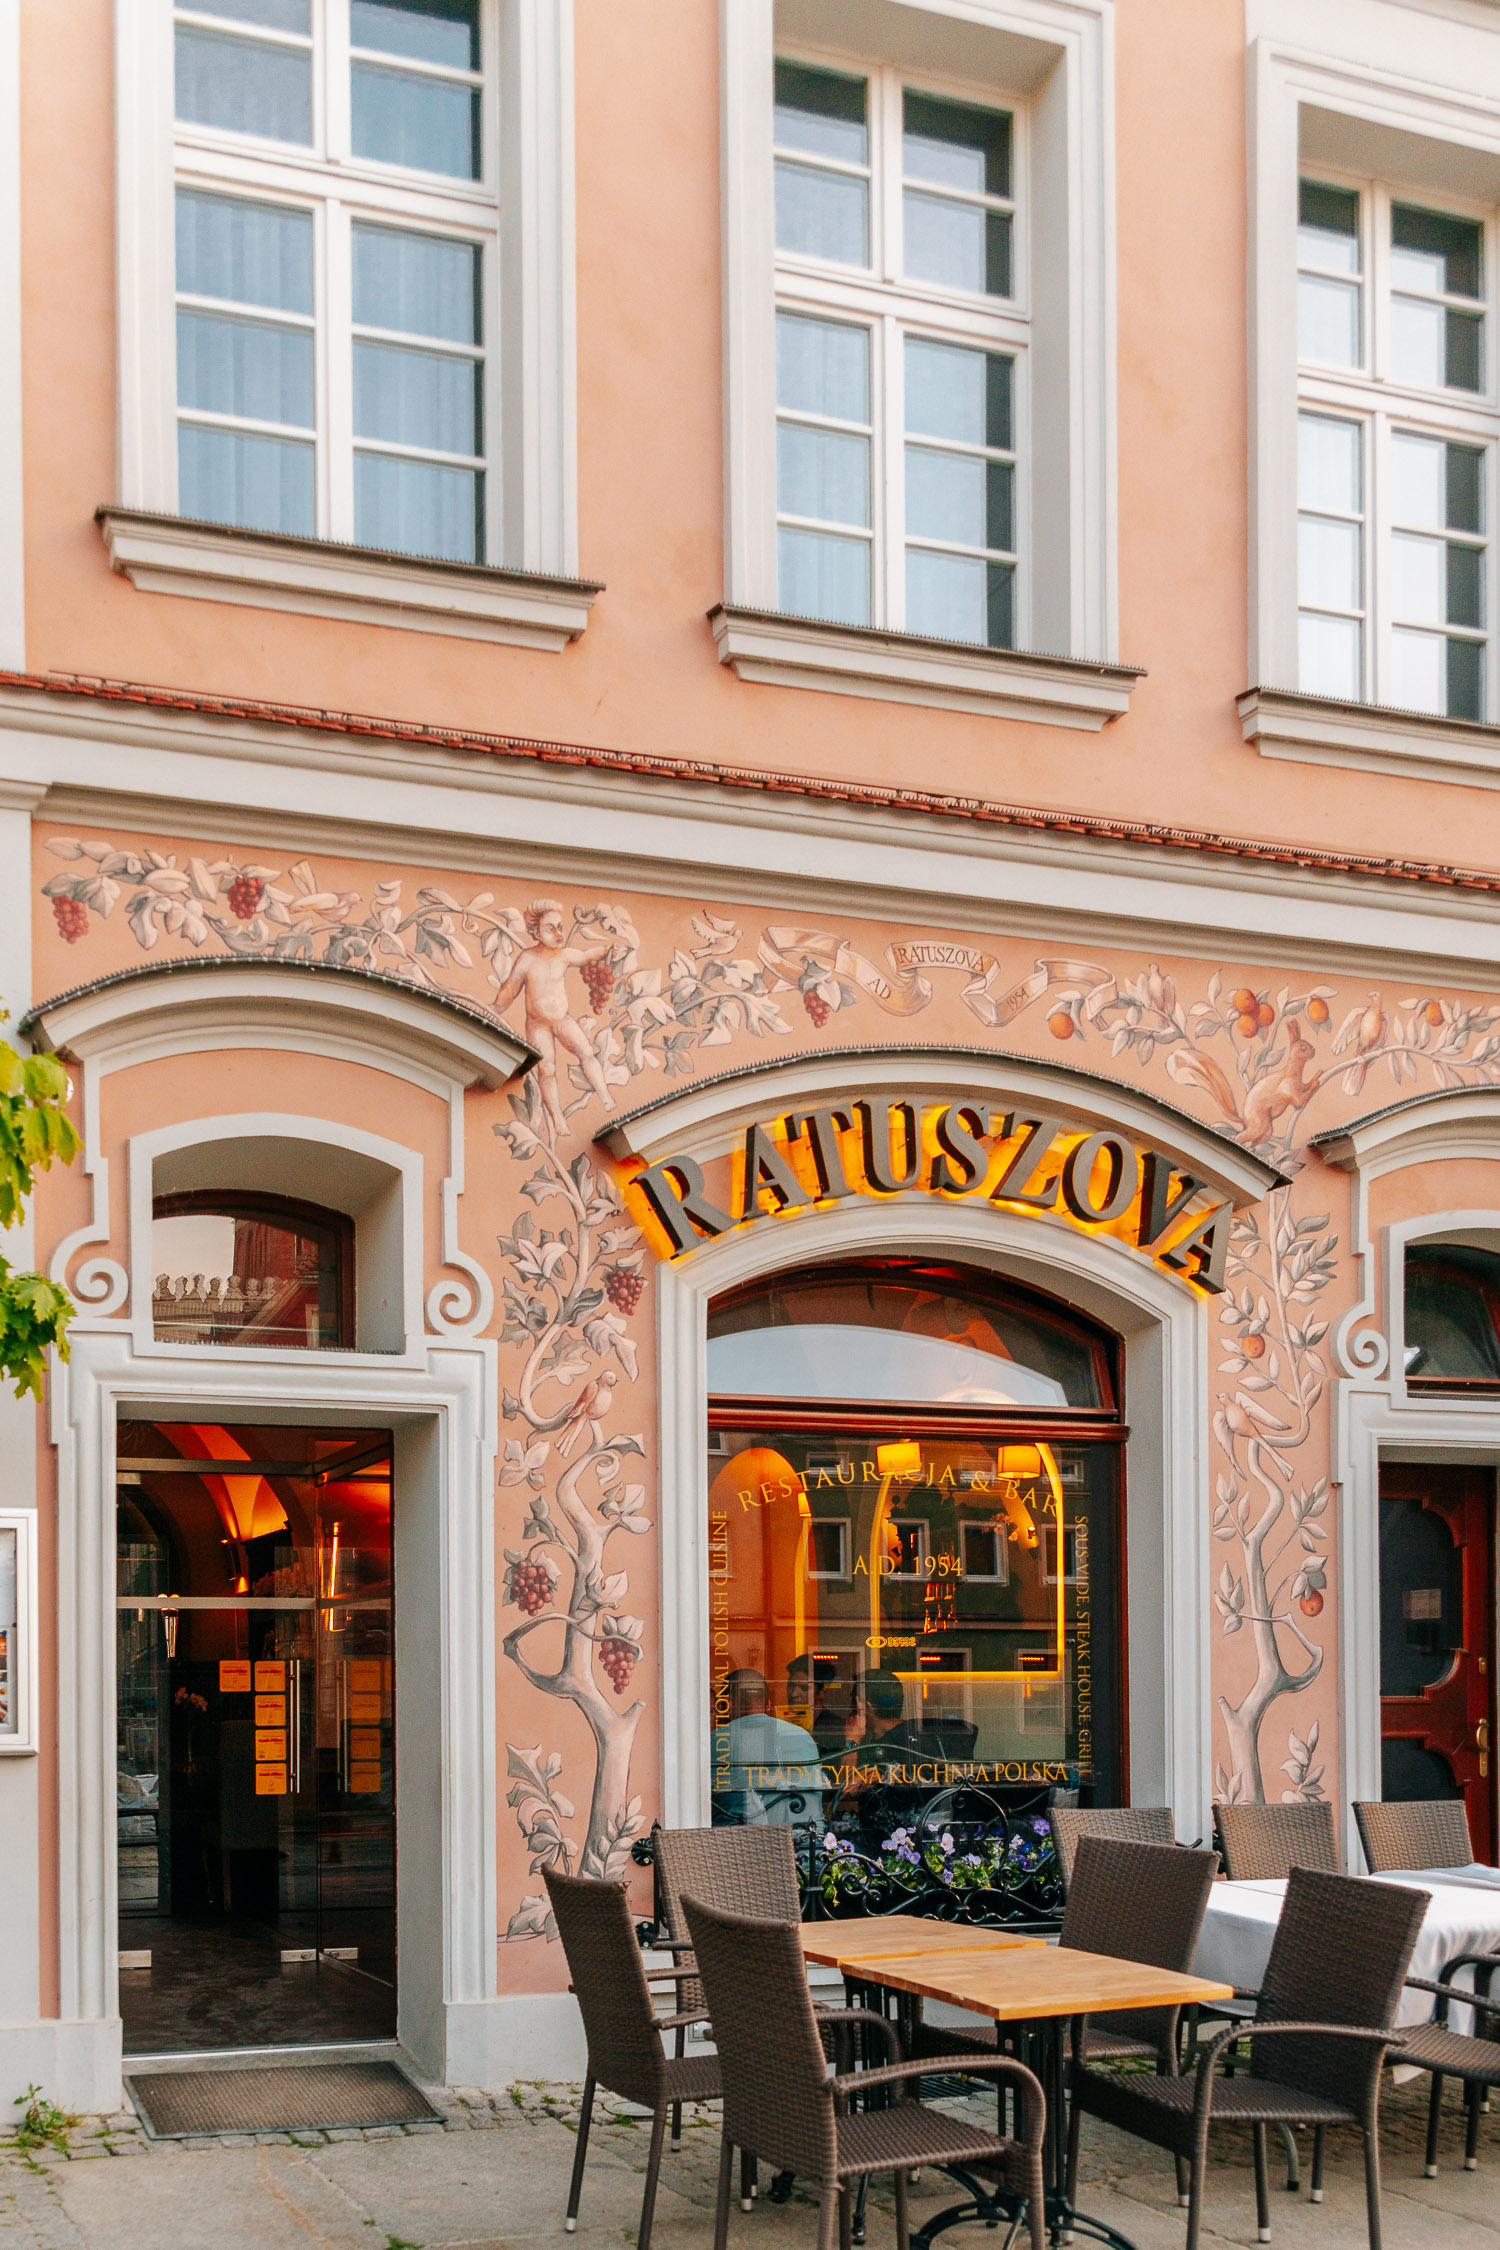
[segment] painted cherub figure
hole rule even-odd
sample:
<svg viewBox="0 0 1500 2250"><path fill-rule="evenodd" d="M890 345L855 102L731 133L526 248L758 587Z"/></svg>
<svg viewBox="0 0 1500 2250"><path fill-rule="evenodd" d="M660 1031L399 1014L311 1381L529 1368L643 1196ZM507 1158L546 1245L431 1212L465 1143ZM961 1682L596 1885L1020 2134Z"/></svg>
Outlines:
<svg viewBox="0 0 1500 2250"><path fill-rule="evenodd" d="M555 899L539 898L524 910L523 919L531 943L520 951L491 1005L499 1014L520 994L523 998L525 1035L539 1054L537 1074L544 1107L557 1135L563 1132L565 1115L557 1070L557 1050L559 1046L578 1061L585 1081L607 1109L616 1107L590 1042L571 1013L566 986L566 971L610 952L610 941L568 945L564 909Z"/></svg>

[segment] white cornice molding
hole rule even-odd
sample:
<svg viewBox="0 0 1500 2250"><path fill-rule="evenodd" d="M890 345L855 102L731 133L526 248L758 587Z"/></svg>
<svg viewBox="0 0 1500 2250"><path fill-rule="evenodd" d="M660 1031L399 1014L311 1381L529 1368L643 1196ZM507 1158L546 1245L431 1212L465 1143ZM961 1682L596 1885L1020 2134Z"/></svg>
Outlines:
<svg viewBox="0 0 1500 2250"><path fill-rule="evenodd" d="M21 1026L36 1044L87 1062L117 1056L119 1049L222 1042L229 1036L251 1045L258 1025L284 1039L297 1031L351 1045L369 1059L446 1073L453 1085L494 1089L506 1084L536 1059L529 1045L498 1023L488 1023L475 1011L384 978L310 964L233 958L169 963L108 978L37 1006Z"/></svg>
<svg viewBox="0 0 1500 2250"><path fill-rule="evenodd" d="M252 532L138 510L106 506L96 512L112 567L141 591L259 607L557 652L582 635L600 586L592 582L416 557L403 557L312 539Z"/></svg>
<svg viewBox="0 0 1500 2250"><path fill-rule="evenodd" d="M978 931L990 937L1159 947L1165 953L1255 949L1255 958L1320 973L1385 974L1500 989L1500 894L1251 859L904 808L814 799L796 790L742 788L691 773L628 772L411 742L395 722L360 734L245 715L178 710L115 698L101 682L97 699L0 686L0 780L52 776L41 819L358 857L523 881L582 881L688 897Z"/></svg>
<svg viewBox="0 0 1500 2250"><path fill-rule="evenodd" d="M1326 1134L1315 1136L1310 1144L1324 1160L1369 1179L1429 1159L1500 1158L1500 1091L1488 1086L1445 1090L1411 1097Z"/></svg>
<svg viewBox="0 0 1500 2250"><path fill-rule="evenodd" d="M1089 1072L971 1048L890 1046L767 1060L672 1092L606 1125L596 1138L613 1153L654 1163L677 1153L705 1160L724 1155L742 1138L746 1125L777 1110L818 1106L870 1096L924 1101L973 1095L1033 1106L1070 1124L1109 1125L1173 1158L1238 1207L1252 1206L1285 1180L1273 1166L1169 1104Z"/></svg>
<svg viewBox="0 0 1500 2250"><path fill-rule="evenodd" d="M745 681L850 695L1096 731L1126 712L1140 669L932 640L908 634L845 626L719 604L708 614L720 660Z"/></svg>

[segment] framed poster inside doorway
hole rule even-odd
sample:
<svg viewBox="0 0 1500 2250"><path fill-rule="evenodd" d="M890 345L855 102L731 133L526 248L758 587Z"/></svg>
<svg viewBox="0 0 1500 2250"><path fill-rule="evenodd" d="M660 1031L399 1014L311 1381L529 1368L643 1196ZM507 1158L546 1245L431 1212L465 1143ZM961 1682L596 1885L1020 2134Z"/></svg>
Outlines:
<svg viewBox="0 0 1500 2250"><path fill-rule="evenodd" d="M28 1755L36 1753L36 1586L34 1516L28 1511L0 1511L0 1755Z"/></svg>

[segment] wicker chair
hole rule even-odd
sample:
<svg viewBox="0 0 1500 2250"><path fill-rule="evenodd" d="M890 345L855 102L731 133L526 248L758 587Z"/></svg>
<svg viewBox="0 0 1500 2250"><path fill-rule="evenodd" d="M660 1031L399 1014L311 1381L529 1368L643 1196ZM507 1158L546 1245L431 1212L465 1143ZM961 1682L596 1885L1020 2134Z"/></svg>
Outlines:
<svg viewBox="0 0 1500 2250"><path fill-rule="evenodd" d="M1175 1836L1171 1811L1165 1807L1107 1808L1053 1807L1049 1814L1065 1900L1071 1885L1073 1866L1080 1840L1087 1835L1116 1841L1165 1845L1173 1844Z"/></svg>
<svg viewBox="0 0 1500 2250"><path fill-rule="evenodd" d="M1219 1804L1215 1809L1226 1875L1233 1881L1264 1881L1287 1878L1294 1866L1337 1874L1340 1870L1337 1836L1332 1804L1322 1801L1279 1804Z"/></svg>
<svg viewBox="0 0 1500 2250"><path fill-rule="evenodd" d="M1046 2100L1037 2078L1019 2062L993 2053L978 2064L967 2056L946 2058L949 2068L1004 2077L1020 2089L1025 2124L1019 2142L959 2121L906 2096L907 2085L942 2062L894 2060L886 2066L828 2077L821 2033L832 2016L879 2036L897 2059L900 2041L888 2020L868 2009L813 2010L794 1923L719 1912L687 1895L682 1902L712 2014L725 2097L714 2250L726 2250L734 2148L747 2146L816 2187L820 2200L819 2250L832 2250L836 2220L842 2250L849 2250L852 2184L875 2173L895 2174L897 2250L910 2250L906 2171L925 2165L955 2164L990 2175L1029 2209L1031 2250L1044 2250L1046 2218L1042 2160ZM849 2097L884 2090L897 2095L892 2106L848 2114Z"/></svg>
<svg viewBox="0 0 1500 2250"><path fill-rule="evenodd" d="M1486 2091L1500 2084L1500 2005L1487 1997L1492 1976L1500 1964L1500 1957L1486 1953L1463 1953L1446 1962L1438 1982L1408 1976L1407 1984L1438 1995L1438 2005L1433 2022L1404 2030L1401 2062L1432 2072L1425 2165L1426 2177L1437 2177L1437 2150L1443 2078L1450 2075L1464 2082L1467 2112L1464 2169L1476 2170L1479 2120ZM1481 2035L1463 2035L1448 2028L1449 1999L1458 1999L1475 2009ZM1476 1994L1454 1992L1451 1980L1457 1969L1468 1966L1475 1969Z"/></svg>
<svg viewBox="0 0 1500 2250"><path fill-rule="evenodd" d="M717 2056L667 2057L659 2035L702 2019L702 2009L656 2017L624 1884L566 1876L544 1869L544 1877L583 2018L588 2048L588 2062L565 2221L566 2231L575 2231L596 2088L600 2086L651 2109L653 2122L636 2250L649 2250L667 2112L684 2101L717 2099L721 2090Z"/></svg>
<svg viewBox="0 0 1500 2250"><path fill-rule="evenodd" d="M667 1931L664 1948L682 1955L681 1967L690 1965L691 1944L681 1906L684 1891L718 1908L776 1920L800 1920L802 1908L792 1827L777 1824L761 1826L729 1826L669 1830L653 1826L652 1841ZM702 1984L694 1974L679 1977L676 1999L677 2010L690 2015L704 2008ZM744 2208L758 2192L755 2153L745 2149L741 2161L741 2198ZM790 2197L793 2175L783 2173L772 2182L772 2199L782 2203ZM671 2147L680 2148L681 2104L671 2113ZM685 2030L677 2031L676 2053L684 2052Z"/></svg>
<svg viewBox="0 0 1500 2250"><path fill-rule="evenodd" d="M1466 1805L1460 1797L1446 1800L1395 1802L1356 1802L1353 1807L1368 1866L1372 1874L1471 1865L1475 1856L1468 1828Z"/></svg>
<svg viewBox="0 0 1500 2250"><path fill-rule="evenodd" d="M1059 1944L1183 1973L1190 1972L1218 1862L1215 1852L1086 1836L1079 1839ZM1179 2068L1180 2007L1117 2011L1089 2020L1074 2051L1084 2062L1152 2058L1159 2073L1175 2076ZM1075 2103L1069 2118L1069 2181L1076 2176L1080 2111ZM1179 2197L1186 2195L1185 2167L1178 2158Z"/></svg>
<svg viewBox="0 0 1500 2250"><path fill-rule="evenodd" d="M1227 2079L1213 2075L1218 2054L1244 2033L1235 2026L1204 2045L1194 2076L1120 2076L1075 2065L1072 2075L1074 2105L1191 2163L1186 2250L1198 2250L1210 2124L1247 2124L1253 2135L1259 2240L1271 2239L1266 2131L1268 2124L1308 2124L1314 2128L1313 2196L1320 2201L1325 2133L1330 2124L1354 2123L1364 2135L1369 2250L1381 2250L1378 2108L1381 2066L1389 2049L1404 2044L1391 2025L1429 1897L1420 1891L1294 1867L1258 2002L1249 2075Z"/></svg>

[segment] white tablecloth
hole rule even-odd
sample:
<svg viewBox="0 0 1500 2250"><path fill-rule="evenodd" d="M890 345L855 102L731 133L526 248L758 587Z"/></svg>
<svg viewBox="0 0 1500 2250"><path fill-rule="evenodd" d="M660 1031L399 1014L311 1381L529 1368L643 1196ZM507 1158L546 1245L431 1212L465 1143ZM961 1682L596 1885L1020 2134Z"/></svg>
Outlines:
<svg viewBox="0 0 1500 2250"><path fill-rule="evenodd" d="M1412 1956L1409 1973L1436 1980L1444 1964L1456 1954L1471 1951L1500 1952L1500 1869L1482 1868L1385 1874L1380 1881L1429 1891L1430 1899ZM1285 1880L1246 1882L1217 1881L1212 1887L1194 1964L1195 1973L1252 1989L1261 1985L1286 1891ZM1396 2014L1398 2026L1429 2021L1436 2003L1431 1995L1408 1989ZM1452 2007L1449 2018L1451 2029L1468 2032L1475 2028L1472 2009ZM1472 1971L1460 1971L1454 1983L1472 1988ZM1493 1996L1500 2000L1499 1976Z"/></svg>

